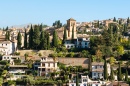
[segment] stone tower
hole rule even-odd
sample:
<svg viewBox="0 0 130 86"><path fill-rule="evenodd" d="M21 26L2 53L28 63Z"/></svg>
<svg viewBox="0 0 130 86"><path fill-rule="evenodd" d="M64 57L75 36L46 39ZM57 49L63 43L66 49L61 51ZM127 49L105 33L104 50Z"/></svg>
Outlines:
<svg viewBox="0 0 130 86"><path fill-rule="evenodd" d="M71 18L67 20L67 39L72 39L72 30L74 27L74 39L78 38L77 37L76 22L77 21L72 18Z"/></svg>

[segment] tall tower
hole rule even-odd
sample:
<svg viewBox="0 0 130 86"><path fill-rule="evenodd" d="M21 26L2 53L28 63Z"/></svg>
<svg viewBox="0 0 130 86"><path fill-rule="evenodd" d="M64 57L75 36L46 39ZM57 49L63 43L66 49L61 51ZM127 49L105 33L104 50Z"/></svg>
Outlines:
<svg viewBox="0 0 130 86"><path fill-rule="evenodd" d="M72 18L71 18L67 20L67 39L72 39L72 30L74 27L74 39L78 38L77 37L76 22L77 21Z"/></svg>

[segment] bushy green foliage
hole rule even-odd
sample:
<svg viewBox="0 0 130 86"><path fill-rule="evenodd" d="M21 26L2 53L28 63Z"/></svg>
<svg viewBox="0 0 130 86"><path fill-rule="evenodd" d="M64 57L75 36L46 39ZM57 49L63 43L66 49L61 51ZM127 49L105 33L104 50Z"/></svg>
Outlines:
<svg viewBox="0 0 130 86"><path fill-rule="evenodd" d="M21 60L19 59L14 59L15 66L16 65L20 65L21 64Z"/></svg>

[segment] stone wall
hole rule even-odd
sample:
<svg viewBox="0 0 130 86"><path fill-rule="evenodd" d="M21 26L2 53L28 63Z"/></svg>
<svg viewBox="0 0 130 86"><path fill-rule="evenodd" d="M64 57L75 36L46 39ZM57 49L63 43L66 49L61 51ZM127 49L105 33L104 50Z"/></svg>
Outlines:
<svg viewBox="0 0 130 86"><path fill-rule="evenodd" d="M58 61L61 63L72 66L82 66L84 68L88 68L89 60L88 58L58 58Z"/></svg>

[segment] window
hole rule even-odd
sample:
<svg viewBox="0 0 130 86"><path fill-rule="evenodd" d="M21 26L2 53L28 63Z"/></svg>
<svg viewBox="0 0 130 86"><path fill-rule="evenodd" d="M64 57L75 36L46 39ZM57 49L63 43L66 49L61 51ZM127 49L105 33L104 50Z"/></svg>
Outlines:
<svg viewBox="0 0 130 86"><path fill-rule="evenodd" d="M94 76L96 76L96 73L94 73Z"/></svg>
<svg viewBox="0 0 130 86"><path fill-rule="evenodd" d="M9 57L6 58L9 59Z"/></svg>
<svg viewBox="0 0 130 86"><path fill-rule="evenodd" d="M45 68L42 68L42 71L45 71Z"/></svg>
<svg viewBox="0 0 130 86"><path fill-rule="evenodd" d="M102 66L99 67L102 68Z"/></svg>
<svg viewBox="0 0 130 86"><path fill-rule="evenodd" d="M7 44L6 45L7 47Z"/></svg>
<svg viewBox="0 0 130 86"><path fill-rule="evenodd" d="M87 86L85 83L84 86Z"/></svg>
<svg viewBox="0 0 130 86"><path fill-rule="evenodd" d="M74 86L74 84L71 84L71 86Z"/></svg>
<svg viewBox="0 0 130 86"><path fill-rule="evenodd" d="M83 79L83 82L87 82L87 79Z"/></svg>
<svg viewBox="0 0 130 86"><path fill-rule="evenodd" d="M3 44L2 45L3 47Z"/></svg>
<svg viewBox="0 0 130 86"><path fill-rule="evenodd" d="M87 45L87 42L85 42L85 45Z"/></svg>
<svg viewBox="0 0 130 86"><path fill-rule="evenodd" d="M42 63L42 66L45 67L45 63Z"/></svg>
<svg viewBox="0 0 130 86"><path fill-rule="evenodd" d="M6 57L3 58L6 59Z"/></svg>
<svg viewBox="0 0 130 86"><path fill-rule="evenodd" d="M95 69L97 69L97 66L95 66Z"/></svg>
<svg viewBox="0 0 130 86"><path fill-rule="evenodd" d="M69 46L66 47L69 48Z"/></svg>

